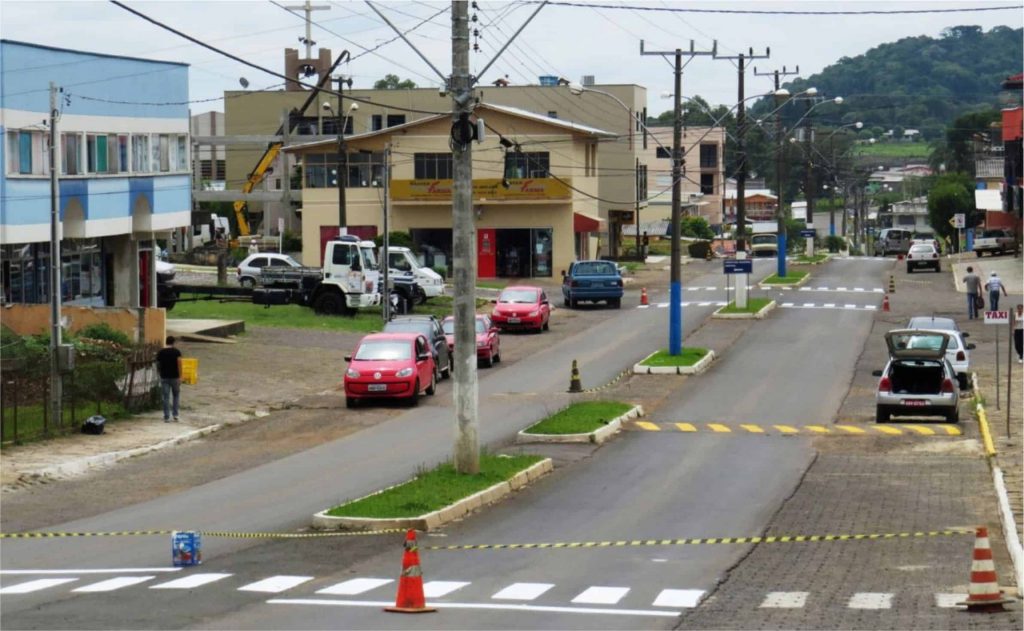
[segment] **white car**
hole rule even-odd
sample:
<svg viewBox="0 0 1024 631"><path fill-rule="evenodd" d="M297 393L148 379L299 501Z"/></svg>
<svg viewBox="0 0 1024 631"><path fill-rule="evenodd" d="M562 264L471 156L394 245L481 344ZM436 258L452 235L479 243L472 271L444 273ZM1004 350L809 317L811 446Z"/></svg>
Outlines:
<svg viewBox="0 0 1024 631"><path fill-rule="evenodd" d="M906 257L907 274L913 273L914 270L920 267L932 268L936 272L941 272L941 267L940 256L934 245L929 244L915 244L910 247Z"/></svg>
<svg viewBox="0 0 1024 631"><path fill-rule="evenodd" d="M262 268L267 266L278 267L302 267L302 265L291 257L287 255L275 253L258 253L249 255L237 267L237 275L239 284L244 287L252 287L259 283Z"/></svg>
<svg viewBox="0 0 1024 631"><path fill-rule="evenodd" d="M920 316L911 318L906 328L909 329L930 332L943 332L951 335L946 352L946 358L955 370L960 390L966 391L971 389L970 372L970 356L969 351L976 347L974 343L967 344L964 339L970 335L959 330L954 320L947 318L937 317Z"/></svg>

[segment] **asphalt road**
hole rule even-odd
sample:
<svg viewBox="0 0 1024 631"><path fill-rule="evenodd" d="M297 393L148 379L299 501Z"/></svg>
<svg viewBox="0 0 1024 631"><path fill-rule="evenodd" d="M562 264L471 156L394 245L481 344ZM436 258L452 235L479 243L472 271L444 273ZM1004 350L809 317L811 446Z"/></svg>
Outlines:
<svg viewBox="0 0 1024 631"><path fill-rule="evenodd" d="M207 563L187 574L230 573L207 587L187 592L136 589L137 598L126 599L126 591L76 594L63 586L3 599L4 627L134 628L139 627L280 628L484 628L642 628L671 626L687 601L694 602L746 553L746 546L658 547L540 551L423 551L427 580L450 582L451 593L434 598L443 612L416 620L379 614L378 605L393 598L393 583L347 597L316 595L317 590L351 578L394 579L400 555L363 542L343 543L363 550L337 567L306 544L267 544L211 539L204 543ZM630 433L505 503L423 542L492 543L758 535L785 497L792 493L813 456L807 439L675 434ZM329 505L408 478L418 466L446 459L451 446L451 412L431 405L348 438L173 496L57 527L52 530L122 530L171 527L210 530L282 530L306 525L310 514ZM655 421L828 422L837 411L871 321L857 309L785 309L756 325L704 376L684 381L653 416ZM623 312L499 374L481 377L481 442L499 444L533 420L564 404L569 360L580 359L586 386L599 385L658 346L663 339L667 310L624 307ZM167 568L167 548L145 538L6 541L0 556L4 569ZM312 578L279 599L350 600L347 606L289 603L264 604L270 595L236 590L245 583L285 572ZM836 261L815 271L815 286L877 286L878 271L867 261ZM513 583L552 585L533 600L496 600L490 597ZM698 327L713 306L685 308L687 333ZM757 276L769 273L771 262L758 261ZM878 296L863 295L857 304L880 303ZM696 285L720 282L718 274L697 280Z"/></svg>

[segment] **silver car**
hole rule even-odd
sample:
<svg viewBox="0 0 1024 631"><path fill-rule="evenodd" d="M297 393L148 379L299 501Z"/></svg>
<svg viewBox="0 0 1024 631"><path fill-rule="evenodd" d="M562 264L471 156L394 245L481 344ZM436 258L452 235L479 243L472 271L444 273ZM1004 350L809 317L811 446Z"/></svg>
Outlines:
<svg viewBox="0 0 1024 631"><path fill-rule="evenodd" d="M952 336L951 332L901 329L886 333L885 338L889 353L889 360L884 370L872 373L880 378L876 395L876 422L887 422L894 416L942 416L949 422L959 422L959 390L956 372L945 356Z"/></svg>

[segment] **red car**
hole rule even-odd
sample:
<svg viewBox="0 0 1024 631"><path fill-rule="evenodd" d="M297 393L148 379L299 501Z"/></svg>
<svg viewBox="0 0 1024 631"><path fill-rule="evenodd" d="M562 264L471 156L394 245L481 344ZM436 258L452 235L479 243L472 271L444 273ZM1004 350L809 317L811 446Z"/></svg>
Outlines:
<svg viewBox="0 0 1024 631"><path fill-rule="evenodd" d="M501 361L499 331L492 323L488 316L478 314L475 321L476 347L478 361L483 362L486 367L490 367ZM450 353L454 353L454 316L447 316L442 324Z"/></svg>
<svg viewBox="0 0 1024 631"><path fill-rule="evenodd" d="M350 363L344 378L344 384L347 407L356 407L363 399L378 398L393 398L404 399L411 405L416 406L421 391L433 396L436 389L436 369L431 350L425 337L414 333L378 333L365 336L360 342L354 354L344 359Z"/></svg>
<svg viewBox="0 0 1024 631"><path fill-rule="evenodd" d="M508 286L500 294L491 315L492 322L501 330L512 330L516 329L533 330L540 332L549 328L550 304L544 290L538 287L530 286Z"/></svg>

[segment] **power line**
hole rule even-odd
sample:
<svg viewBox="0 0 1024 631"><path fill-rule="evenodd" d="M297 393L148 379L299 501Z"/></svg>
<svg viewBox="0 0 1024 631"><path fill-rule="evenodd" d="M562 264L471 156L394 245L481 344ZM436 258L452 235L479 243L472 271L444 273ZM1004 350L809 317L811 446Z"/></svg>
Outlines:
<svg viewBox="0 0 1024 631"><path fill-rule="evenodd" d="M899 15L922 14L967 13L1008 10L1020 10L1023 5L998 6L940 9L911 9L840 11L780 10L731 9L708 9L673 7L656 7L644 5L615 5L556 0L547 2L548 5L579 8L608 9L669 13L724 14L758 15L806 16L821 15L832 16L855 15ZM525 0L525 4L540 4L543 0Z"/></svg>

